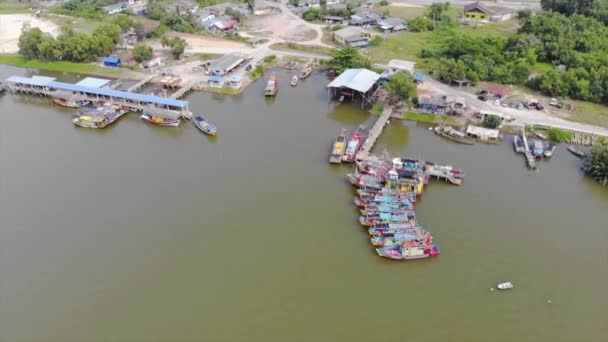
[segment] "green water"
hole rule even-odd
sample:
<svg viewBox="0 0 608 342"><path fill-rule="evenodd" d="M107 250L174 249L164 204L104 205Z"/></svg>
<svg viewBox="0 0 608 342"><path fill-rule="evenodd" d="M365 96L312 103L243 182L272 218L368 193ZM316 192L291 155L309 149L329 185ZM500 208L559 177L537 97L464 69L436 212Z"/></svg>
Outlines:
<svg viewBox="0 0 608 342"><path fill-rule="evenodd" d="M218 126L220 135L215 139L200 134L189 122L176 129L151 126L132 113L104 130L88 130L72 126L70 110L51 105L48 99L7 94L0 96L0 177L0 342L194 341L604 341L608 335L608 294L608 191L584 177L577 167L579 162L560 145L551 161L541 161L538 172L526 170L523 157L514 153L509 141L497 146L452 144L409 122L391 121L375 149L454 165L467 171L462 187L431 183L417 207L418 220L432 232L443 253L437 258L401 263L377 257L357 219L352 188L343 177L350 167L330 167L326 161L331 142L342 126L352 129L368 121L369 116L353 106L328 104L322 76L316 75L292 88L288 86L290 75L279 73L281 88L275 101L263 99L264 79L253 84L242 96L228 97L195 92L188 97L192 109ZM498 282L512 280L516 288L507 292L490 291ZM0 66L0 77L28 73L21 69Z"/></svg>

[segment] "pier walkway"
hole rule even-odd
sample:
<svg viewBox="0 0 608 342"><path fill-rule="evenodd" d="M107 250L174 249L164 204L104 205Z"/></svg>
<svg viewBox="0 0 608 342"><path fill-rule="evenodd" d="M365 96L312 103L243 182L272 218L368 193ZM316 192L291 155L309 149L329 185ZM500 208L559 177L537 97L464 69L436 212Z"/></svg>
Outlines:
<svg viewBox="0 0 608 342"><path fill-rule="evenodd" d="M129 92L135 92L153 79L157 76L157 74L153 74L149 76L135 84L129 87L126 91Z"/></svg>
<svg viewBox="0 0 608 342"><path fill-rule="evenodd" d="M536 166L535 159L531 152L529 147L528 142L526 135L525 128L522 127L520 132L523 140L524 148L524 153L527 163L528 167L535 170Z"/></svg>
<svg viewBox="0 0 608 342"><path fill-rule="evenodd" d="M198 84L198 82L196 81L192 81L190 82L189 82L184 86L170 96L170 98L175 99L177 99L181 97L191 90L192 88Z"/></svg>
<svg viewBox="0 0 608 342"><path fill-rule="evenodd" d="M392 113L393 109L392 107L387 105L377 120L369 131L368 135L361 148L357 154L356 159L359 160L363 160L368 157L370 152L376 141L382 132Z"/></svg>
<svg viewBox="0 0 608 342"><path fill-rule="evenodd" d="M449 173L441 171L431 167L432 168L427 168L426 172L429 176L434 177L445 180L455 185L461 185L462 183L462 179L456 178L449 174Z"/></svg>

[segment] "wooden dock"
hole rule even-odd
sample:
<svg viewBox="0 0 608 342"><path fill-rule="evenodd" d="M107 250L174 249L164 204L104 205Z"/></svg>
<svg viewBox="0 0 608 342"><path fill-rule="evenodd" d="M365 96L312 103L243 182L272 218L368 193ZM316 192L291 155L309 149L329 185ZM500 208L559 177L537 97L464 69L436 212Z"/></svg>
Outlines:
<svg viewBox="0 0 608 342"><path fill-rule="evenodd" d="M447 172L444 172L440 170L438 170L432 167L428 167L430 168L427 168L426 172L429 176L444 180L449 182L455 185L461 185L462 183L462 179L456 178L451 175Z"/></svg>
<svg viewBox="0 0 608 342"><path fill-rule="evenodd" d="M129 87L126 91L129 92L135 92L153 79L157 76L157 74L153 74L149 76L135 84Z"/></svg>
<svg viewBox="0 0 608 342"><path fill-rule="evenodd" d="M392 107L387 105L377 120L369 131L368 135L361 148L357 154L356 159L359 160L363 160L368 157L370 152L376 141L382 132L390 117L393 111Z"/></svg>
<svg viewBox="0 0 608 342"><path fill-rule="evenodd" d="M534 169L536 168L536 162L534 157L531 152L529 147L528 142L526 135L525 128L521 127L521 135L523 140L524 148L524 154L529 168Z"/></svg>
<svg viewBox="0 0 608 342"><path fill-rule="evenodd" d="M198 82L196 81L193 81L189 82L174 93L170 96L170 98L177 99L181 97L191 90L192 88L198 84Z"/></svg>

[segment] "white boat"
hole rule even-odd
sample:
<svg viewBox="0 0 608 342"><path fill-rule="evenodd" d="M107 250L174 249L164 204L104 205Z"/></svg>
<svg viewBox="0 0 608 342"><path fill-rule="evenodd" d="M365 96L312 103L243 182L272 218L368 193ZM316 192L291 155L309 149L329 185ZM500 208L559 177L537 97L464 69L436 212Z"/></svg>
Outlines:
<svg viewBox="0 0 608 342"><path fill-rule="evenodd" d="M512 289L514 287L512 283L510 282L505 282L497 285L497 288L501 290L505 290Z"/></svg>
<svg viewBox="0 0 608 342"><path fill-rule="evenodd" d="M291 80L291 86L296 86L298 82L299 79L297 75L294 75Z"/></svg>

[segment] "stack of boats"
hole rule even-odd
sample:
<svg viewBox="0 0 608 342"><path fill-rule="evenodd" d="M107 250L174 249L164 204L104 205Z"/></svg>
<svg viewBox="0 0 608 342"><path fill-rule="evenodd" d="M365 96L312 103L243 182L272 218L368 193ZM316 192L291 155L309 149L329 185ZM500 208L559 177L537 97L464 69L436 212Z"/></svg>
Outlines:
<svg viewBox="0 0 608 342"><path fill-rule="evenodd" d="M363 143L363 139L358 129L351 135L347 142L346 135L346 130L342 129L341 133L338 137L334 142L332 146L332 150L329 158L329 162L333 164L339 164L343 162L349 163L353 163L356 159L357 154L361 148Z"/></svg>
<svg viewBox="0 0 608 342"><path fill-rule="evenodd" d="M110 103L97 103L88 105L78 108L74 120L73 118L73 123L78 126L88 128L104 128L118 120L123 115L128 112L128 110L119 106L108 104Z"/></svg>
<svg viewBox="0 0 608 342"><path fill-rule="evenodd" d="M367 227L371 242L380 256L392 259L403 260L426 258L439 255L440 250L429 232L417 222L414 210L417 199L423 195L424 185L428 183L430 176L426 169L439 167L434 164L411 159L382 157L371 156L364 160L356 162L355 173L346 175L351 183L358 187L355 203L361 210L360 223ZM460 178L464 177L463 171L458 171Z"/></svg>

